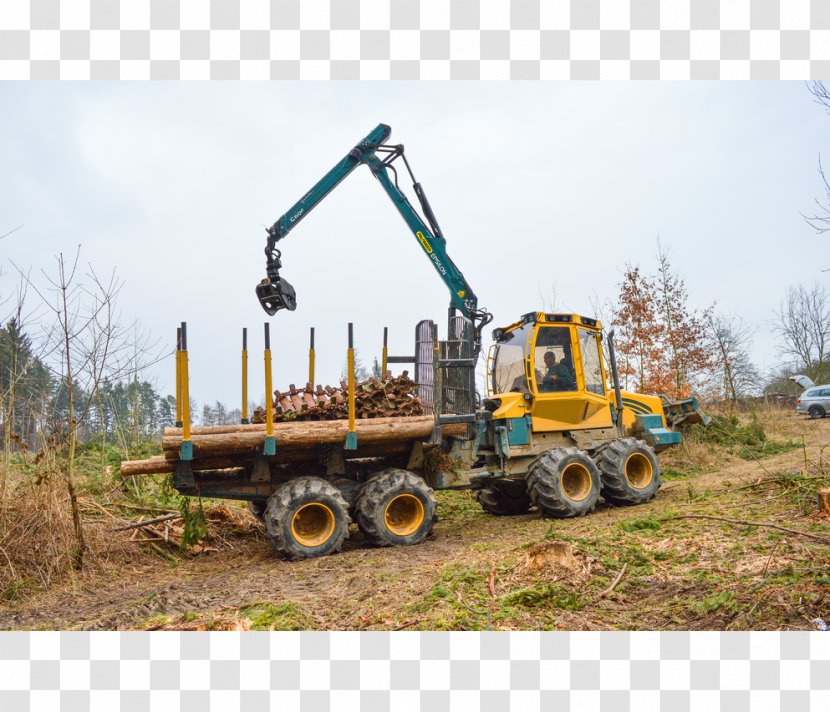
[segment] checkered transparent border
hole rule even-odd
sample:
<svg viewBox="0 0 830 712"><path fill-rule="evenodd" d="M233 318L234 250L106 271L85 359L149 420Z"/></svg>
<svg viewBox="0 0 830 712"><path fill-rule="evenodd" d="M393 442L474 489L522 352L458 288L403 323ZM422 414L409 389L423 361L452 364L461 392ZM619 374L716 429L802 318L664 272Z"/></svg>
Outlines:
<svg viewBox="0 0 830 712"><path fill-rule="evenodd" d="M503 0L1 0L0 5L0 79L582 79L830 79L830 0Z"/></svg>
<svg viewBox="0 0 830 712"><path fill-rule="evenodd" d="M830 79L830 0L459 0L0 0L0 79L748 79ZM0 711L113 709L134 710L396 710L417 709L626 710L819 710L830 710L830 633L318 633L0 632Z"/></svg>
<svg viewBox="0 0 830 712"><path fill-rule="evenodd" d="M140 710L243 710L377 711L419 709L440 712L444 710L627 710L704 710L713 712L829 710L830 706L830 633L724 632L577 632L573 633L309 632L287 633L231 632L198 633L158 632L9 632L0 634L0 711L105 709Z"/></svg>

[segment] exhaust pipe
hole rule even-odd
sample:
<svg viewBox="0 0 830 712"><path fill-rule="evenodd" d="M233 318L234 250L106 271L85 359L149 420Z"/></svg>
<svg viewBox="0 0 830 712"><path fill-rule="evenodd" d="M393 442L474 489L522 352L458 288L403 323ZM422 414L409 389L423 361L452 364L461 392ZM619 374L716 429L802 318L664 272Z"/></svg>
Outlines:
<svg viewBox="0 0 830 712"><path fill-rule="evenodd" d="M616 413L616 423L618 432L620 437L624 437L625 433L622 415L623 410L618 370L616 360L614 342L614 330L612 329L608 334L608 340L610 363L612 374L612 379L615 393Z"/></svg>

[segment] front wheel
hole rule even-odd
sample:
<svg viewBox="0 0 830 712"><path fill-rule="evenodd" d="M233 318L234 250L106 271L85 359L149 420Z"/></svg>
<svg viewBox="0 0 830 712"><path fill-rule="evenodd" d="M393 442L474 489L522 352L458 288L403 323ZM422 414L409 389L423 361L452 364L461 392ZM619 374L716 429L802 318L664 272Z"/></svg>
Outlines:
<svg viewBox="0 0 830 712"><path fill-rule="evenodd" d="M616 505L631 505L644 503L654 498L661 484L661 468L656 453L646 442L633 438L625 438L612 441L602 448L598 460L602 481L602 496L608 503Z"/></svg>
<svg viewBox="0 0 830 712"><path fill-rule="evenodd" d="M327 555L339 551L348 533L350 521L347 502L335 485L319 477L301 477L281 485L270 497L263 515L267 533L275 550L288 559L308 558Z"/></svg>
<svg viewBox="0 0 830 712"><path fill-rule="evenodd" d="M528 473L528 489L531 500L545 516L564 518L586 515L594 509L599 498L600 490L600 474L595 464L586 453L575 448L554 448L543 453L531 463Z"/></svg>
<svg viewBox="0 0 830 712"><path fill-rule="evenodd" d="M812 405L808 410L809 417L812 419L817 419L824 418L826 414L824 408L818 405Z"/></svg>
<svg viewBox="0 0 830 712"><path fill-rule="evenodd" d="M361 488L355 504L355 514L359 529L370 542L377 546L398 546L422 543L432 531L436 517L437 505L433 491L422 478L408 471L399 469L388 469L373 475Z"/></svg>

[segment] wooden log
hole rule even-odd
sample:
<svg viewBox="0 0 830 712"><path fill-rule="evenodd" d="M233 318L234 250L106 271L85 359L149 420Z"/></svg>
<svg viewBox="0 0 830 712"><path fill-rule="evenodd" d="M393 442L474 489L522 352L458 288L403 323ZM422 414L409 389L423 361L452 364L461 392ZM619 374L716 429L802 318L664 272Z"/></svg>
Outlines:
<svg viewBox="0 0 830 712"><path fill-rule="evenodd" d="M212 426L195 426L191 427L191 435L209 435L227 433L265 433L266 426L265 423L257 423L253 424L232 424ZM164 438L173 437L177 437L180 443L182 435L182 428L170 427L165 427L163 433ZM392 416L377 420L392 423L408 420L404 417L396 417ZM415 416L420 419L427 418L432 422L432 416ZM275 428L283 427L283 423L275 423Z"/></svg>
<svg viewBox="0 0 830 712"><path fill-rule="evenodd" d="M380 418L361 420L356 423L358 442L364 444L390 443L426 439L431 435L434 424L433 416L416 416L412 417ZM274 424L274 432L278 450L308 449L322 443L342 443L348 431L348 422L343 420L326 421L303 421ZM197 457L238 453L254 453L264 445L264 427L261 431L202 434L193 434L192 441ZM177 436L164 436L162 443L166 457L180 446L181 438ZM443 431L445 435L462 435L467 426L460 424L444 426Z"/></svg>
<svg viewBox="0 0 830 712"><path fill-rule="evenodd" d="M120 468L120 473L122 477L151 474L171 473L175 471L178 457L178 450L172 460L162 456L155 456L145 460L127 461L122 461ZM225 469L240 466L240 458L216 457L194 460L190 462L193 470L210 469Z"/></svg>
<svg viewBox="0 0 830 712"><path fill-rule="evenodd" d="M262 452L260 448L250 451L215 455L197 456L191 463L194 470L211 469L224 469L248 465L252 465ZM384 457L409 452L412 447L412 442L407 440L394 442L387 441L373 444L358 443L358 450L344 452L345 459ZM322 452L322 444L300 448L282 449L278 448L277 454L265 459L270 463L278 465L304 463L319 463ZM167 471L173 472L179 456L179 449L164 450L164 463L173 463Z"/></svg>
<svg viewBox="0 0 830 712"><path fill-rule="evenodd" d="M122 462L120 473L123 477L174 473L178 462L178 450L171 450L168 457L153 457L143 460ZM211 470L228 470L253 465L255 457L244 454L225 456L198 457L189 463L195 472ZM349 458L362 458L381 457L404 454L410 451L411 445L408 441L370 445L360 445L356 451L348 451ZM279 451L277 455L266 459L269 463L284 465L308 462L318 463L320 453L316 447L285 452Z"/></svg>

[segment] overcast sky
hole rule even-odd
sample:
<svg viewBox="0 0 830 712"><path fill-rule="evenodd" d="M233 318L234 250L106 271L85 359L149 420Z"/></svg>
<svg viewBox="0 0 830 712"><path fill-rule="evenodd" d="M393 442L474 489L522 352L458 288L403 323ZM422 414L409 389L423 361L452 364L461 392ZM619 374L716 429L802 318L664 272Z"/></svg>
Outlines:
<svg viewBox="0 0 830 712"><path fill-rule="evenodd" d="M0 243L0 293L8 294L16 279L10 263L51 270L55 254L82 246L82 258L102 273L114 268L124 281L121 308L173 347L177 322L188 321L192 394L199 402L219 400L238 407L240 329L247 325L251 334L251 397L262 398L262 324L266 318L253 293L264 272L265 230L380 121L391 125L393 143L402 143L448 240L448 251L499 326L510 323L556 293L557 309L590 314L592 301L613 297L627 262L653 268L658 234L687 284L694 305L738 314L757 329L753 355L765 370L781 361L768 324L788 286L826 280L829 238L817 237L800 217L822 192L816 166L820 151L830 162L830 117L814 104L803 83L216 83L0 84L0 157L0 233L24 225ZM415 322L433 317L444 330L449 293L370 171L361 166L281 243L285 276L297 289L299 307L271 318L276 387L306 382L308 327L316 326L319 383L336 383L345 354L347 321L354 321L356 343L365 362L379 354L383 327L390 326L390 352L411 354ZM162 392L173 392L173 356L150 373Z"/></svg>

